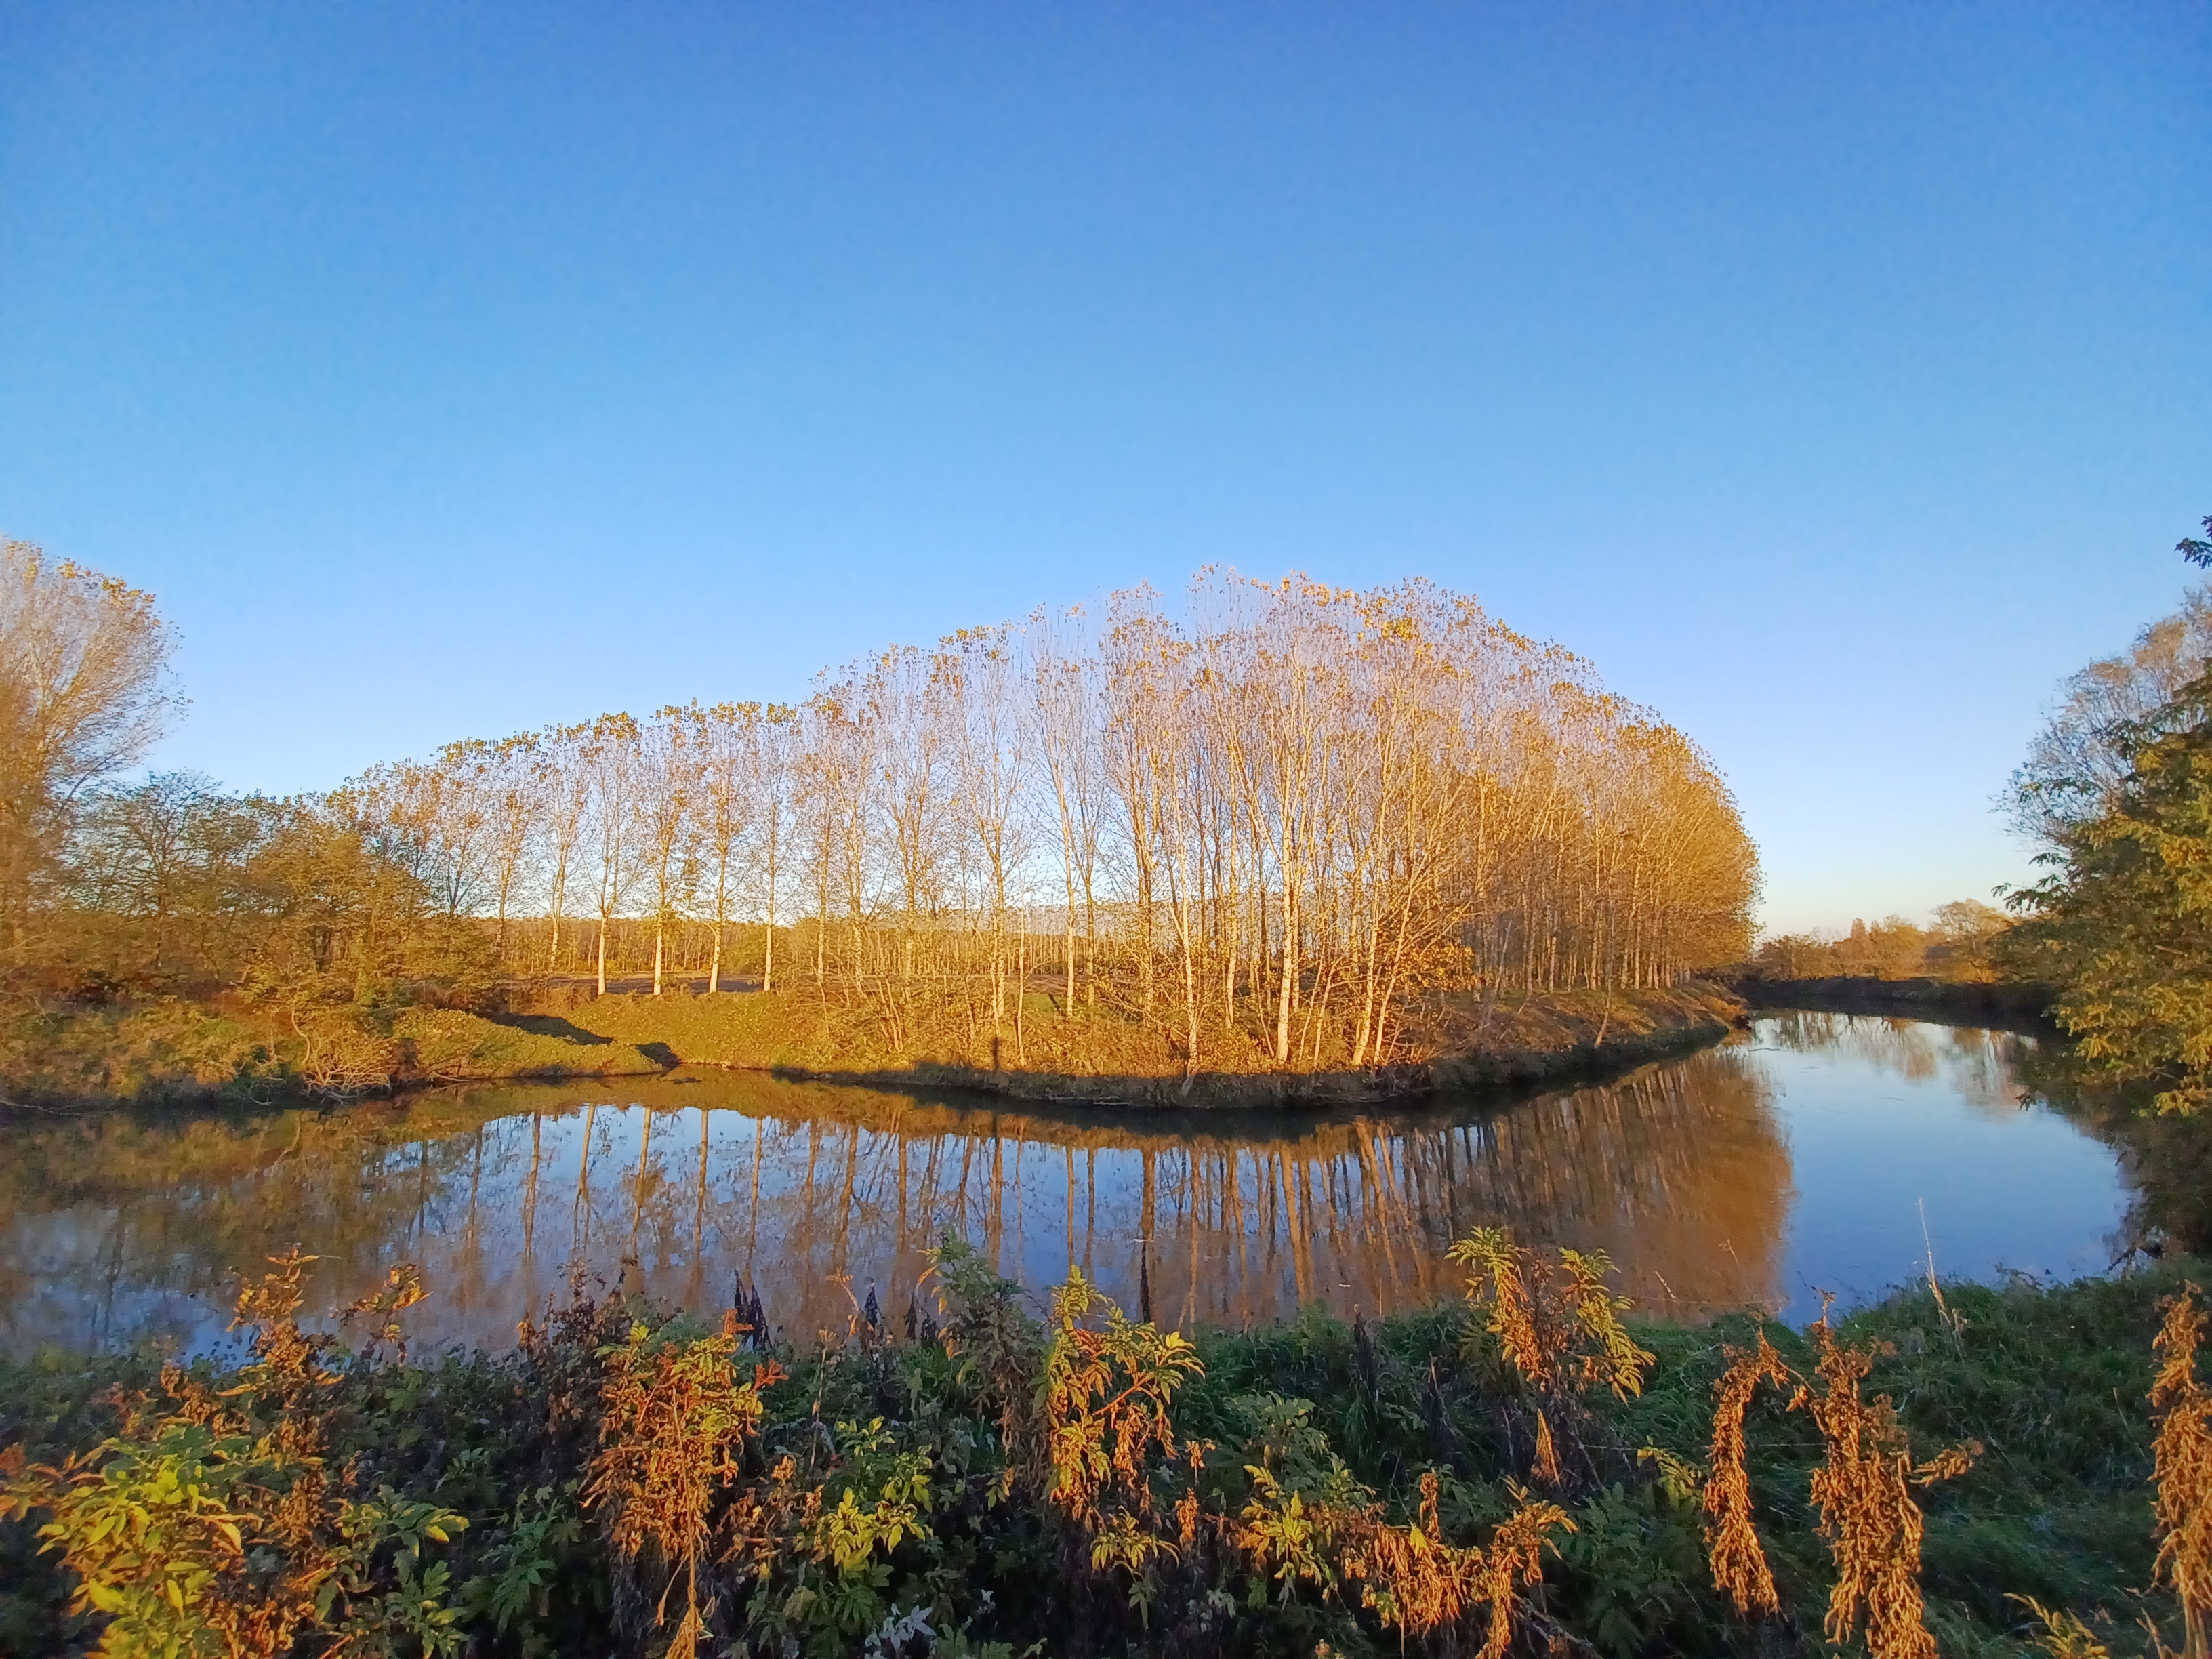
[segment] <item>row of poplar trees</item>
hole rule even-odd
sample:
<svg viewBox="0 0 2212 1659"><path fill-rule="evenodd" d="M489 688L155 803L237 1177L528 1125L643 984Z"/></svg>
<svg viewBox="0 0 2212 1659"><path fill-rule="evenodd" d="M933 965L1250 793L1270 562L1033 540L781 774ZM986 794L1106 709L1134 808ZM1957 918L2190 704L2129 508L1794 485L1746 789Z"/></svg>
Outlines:
<svg viewBox="0 0 2212 1659"><path fill-rule="evenodd" d="M336 974L362 953L348 931L464 935L501 975L647 975L656 993L678 984L804 983L849 1001L954 995L987 1005L994 1024L1026 992L1076 1012L1161 1023L1195 1044L1201 1024L1240 1026L1284 1061L1319 1014L1355 1065L1383 1054L1394 1022L1429 995L1657 988L1745 954L1758 878L1756 855L1722 778L1680 732L1603 690L1586 661L1499 626L1472 599L1419 582L1367 592L1206 571L1176 615L1147 588L1115 595L1098 615L1074 610L887 651L820 676L804 703L696 703L450 744L428 760L381 766L310 802L240 802L174 776L94 794L77 829L70 893L78 908L159 921L141 947L185 956L212 909L309 909L314 966ZM318 891L240 892L272 845L307 836L307 886L349 861L386 872L388 893L364 909Z"/></svg>

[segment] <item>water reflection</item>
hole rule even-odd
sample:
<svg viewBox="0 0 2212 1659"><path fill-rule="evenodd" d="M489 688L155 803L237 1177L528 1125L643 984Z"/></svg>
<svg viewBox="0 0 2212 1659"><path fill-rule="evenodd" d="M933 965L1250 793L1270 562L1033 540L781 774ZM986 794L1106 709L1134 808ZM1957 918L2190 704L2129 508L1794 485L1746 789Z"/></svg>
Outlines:
<svg viewBox="0 0 2212 1659"><path fill-rule="evenodd" d="M1007 1273L1042 1287L1078 1263L1120 1301L1182 1326L1266 1322L1310 1303L1386 1310L1452 1291L1447 1244L1478 1224L1611 1253L1640 1304L1687 1314L1743 1304L1796 1309L1827 1262L1806 1259L1807 1229L1826 1239L1838 1164L1831 1096L1868 1097L1896 1079L1927 1097L1921 1105L2004 1137L2022 1121L2003 1038L1896 1022L1796 1014L1759 1023L1755 1037L1647 1069L1618 1082L1496 1105L1326 1120L1117 1113L1017 1114L945 1099L712 1073L623 1083L620 1099L586 1099L606 1085L476 1088L332 1112L162 1123L118 1117L9 1128L0 1183L0 1340L18 1350L50 1341L83 1347L159 1333L198 1346L219 1339L230 1283L295 1240L320 1255L316 1299L334 1306L368 1288L395 1261L418 1261L435 1293L416 1323L424 1340L503 1344L523 1312L561 1285L571 1261L701 1310L724 1306L738 1279L757 1285L773 1321L794 1335L842 1328L870 1291L896 1320L926 1270L925 1249L948 1231L970 1240ZM2120 1202L2111 1154L2051 1117L2078 1156L2094 1212ZM1898 1123L1842 1162L1898 1159ZM1820 1244L1849 1273L1861 1271L1850 1247ZM1820 1168L1805 1163L1807 1134L1820 1145Z"/></svg>
<svg viewBox="0 0 2212 1659"><path fill-rule="evenodd" d="M1941 1082L1967 1103L2001 1115L2018 1109L2028 1097L2017 1076L2023 1060L2037 1047L2033 1037L2012 1032L1943 1025L1901 1018L1787 1010L1756 1023L1756 1040L1763 1046L1799 1053L1846 1056L1870 1069L1917 1083Z"/></svg>

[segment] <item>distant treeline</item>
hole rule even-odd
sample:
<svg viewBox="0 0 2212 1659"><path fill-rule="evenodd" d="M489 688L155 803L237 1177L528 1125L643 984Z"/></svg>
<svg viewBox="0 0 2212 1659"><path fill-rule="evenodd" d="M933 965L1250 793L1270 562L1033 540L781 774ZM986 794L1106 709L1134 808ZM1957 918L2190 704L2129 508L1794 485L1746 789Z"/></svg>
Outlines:
<svg viewBox="0 0 2212 1659"><path fill-rule="evenodd" d="M2212 1106L2212 586L2188 590L2178 611L2143 628L2129 649L2091 663L2068 679L2002 801L2014 829L2037 846L2043 879L2003 894L2005 912L1968 900L1941 907L1929 930L1892 918L1871 927L1856 921L1845 939L1792 934L1764 941L1747 967L1751 976L1774 980L1932 978L2005 983L2033 997L2075 1041L2066 1062L2081 1081L2115 1085L2117 1098L2187 1115ZM2198 568L2212 567L2212 519L2203 538L2185 538L2177 550Z"/></svg>
<svg viewBox="0 0 2212 1659"><path fill-rule="evenodd" d="M1923 927L1893 915L1871 925L1855 918L1847 934L1833 938L1814 933L1784 933L1763 939L1746 967L1751 977L1780 981L1853 977L1891 981L1924 977L1966 983L1988 983L2002 976L1994 946L2012 920L2005 911L1976 900L1959 900L1937 908L1932 927Z"/></svg>
<svg viewBox="0 0 2212 1659"><path fill-rule="evenodd" d="M1417 582L1371 593L1202 573L1177 619L1147 589L1116 595L1098 620L1078 611L957 633L930 650L902 646L821 676L804 704L692 704L448 745L426 760L381 765L322 796L233 797L191 775L111 782L159 724L167 635L148 598L9 545L9 673L23 681L56 652L21 637L43 630L84 662L120 640L131 668L108 676L109 738L72 765L41 767L33 736L13 777L8 922L17 974L129 988L219 984L317 1000L471 995L502 979L577 973L722 981L729 972L901 1011L957 998L997 1028L1020 985L1051 983L1062 1012L1159 1023L1195 1053L1201 1029L1241 1029L1284 1061L1317 1025L1336 1058L1357 1066L1386 1057L1403 1010L1429 993L1658 988L1745 953L1757 857L1717 772L1680 732L1602 690L1587 662L1498 625L1473 600Z"/></svg>

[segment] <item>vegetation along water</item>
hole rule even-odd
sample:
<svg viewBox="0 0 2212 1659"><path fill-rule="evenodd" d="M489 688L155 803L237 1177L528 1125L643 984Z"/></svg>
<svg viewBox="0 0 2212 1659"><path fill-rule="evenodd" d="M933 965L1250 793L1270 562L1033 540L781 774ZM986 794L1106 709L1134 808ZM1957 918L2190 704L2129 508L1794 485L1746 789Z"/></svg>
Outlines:
<svg viewBox="0 0 2212 1659"><path fill-rule="evenodd" d="M2014 783L2014 818L2046 848L2044 879L2005 902L1752 947L1758 860L1718 771L1680 732L1605 691L1588 665L1420 583L1370 594L1204 574L1179 613L1143 592L826 672L804 704L672 708L451 747L307 799L231 796L189 776L125 781L169 710L168 635L148 595L11 543L0 574L0 808L8 1358L0 1363L0 1644L20 1654L1110 1653L2204 1652L2212 1590L2212 1397L2197 1380L2212 1013L2203 884L2212 860L2212 609L2203 598L2073 684Z"/></svg>

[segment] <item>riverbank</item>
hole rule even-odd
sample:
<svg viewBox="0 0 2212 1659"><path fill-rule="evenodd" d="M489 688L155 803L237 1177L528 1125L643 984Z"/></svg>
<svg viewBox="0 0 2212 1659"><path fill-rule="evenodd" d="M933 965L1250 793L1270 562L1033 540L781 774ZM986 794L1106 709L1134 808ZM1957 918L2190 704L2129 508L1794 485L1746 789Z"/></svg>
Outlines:
<svg viewBox="0 0 2212 1659"><path fill-rule="evenodd" d="M0 1106L23 1111L85 1111L125 1106L153 1109L283 1103L398 1091L453 1081L654 1073L663 1063L625 1044L568 1042L459 1011L424 1007L311 1009L304 1018L228 996L172 997L87 1004L56 1000L0 1013Z"/></svg>
<svg viewBox="0 0 2212 1659"><path fill-rule="evenodd" d="M1463 994L1442 994L1407 1019L1389 1065L1354 1069L1308 1059L1322 1035L1299 1030L1291 1065L1277 1064L1257 1019L1202 1034L1197 1066L1188 1066L1184 1042L1163 1026L1098 1016L1066 1018L1052 997L1033 993L995 1039L965 1004L915 1000L888 1012L878 1002L850 1006L810 992L693 998L611 996L580 1000L562 1013L519 1017L535 1031L629 1045L685 1063L767 1070L793 1078L891 1087L957 1089L1043 1103L1206 1108L1363 1104L1455 1089L1565 1079L1632 1066L1719 1041L1744 1015L1744 1005L1720 988L1694 982L1671 990L1607 994L1577 992L1493 1001Z"/></svg>
<svg viewBox="0 0 2212 1659"><path fill-rule="evenodd" d="M964 1000L924 993L848 1000L813 989L695 996L556 994L489 1017L447 1009L316 1010L306 1020L227 999L20 1010L0 1033L0 1104L42 1110L201 1105L384 1093L450 1082L646 1074L682 1063L769 1072L789 1077L909 1088L959 1089L1042 1103L1206 1108L1359 1105L1440 1091L1570 1079L1615 1071L1718 1041L1744 1015L1743 1003L1719 987L1693 982L1666 991L1560 994L1515 1000L1433 993L1407 1016L1388 1065L1355 1068L1334 1062L1344 1034L1298 1025L1291 1064L1278 1065L1257 1014L1202 1034L1194 1066L1181 1037L1162 1027L1085 1009L1072 1018L1051 995L1034 990L991 1031L987 1015Z"/></svg>
<svg viewBox="0 0 2212 1659"><path fill-rule="evenodd" d="M403 1273L356 1325L368 1347L351 1359L301 1350L280 1281L251 1308L273 1334L256 1366L161 1381L143 1357L0 1365L0 1468L19 1517L0 1527L0 1651L82 1653L105 1616L69 1607L75 1585L28 1530L54 1517L63 1486L34 1467L85 1454L109 1476L64 1516L58 1540L156 1632L205 1627L232 1595L260 1598L319 1571L341 1588L301 1601L302 1623L376 1651L566 1652L659 1654L690 1605L718 1648L916 1655L1057 1654L1471 1651L1502 1615L1530 1651L1815 1655L1837 1575L1810 1492L1825 1437L1890 1438L1934 1480L1896 1491L1924 1512L1925 1536L1887 1591L1954 1655L2019 1654L2045 1633L2126 1639L2147 1615L2172 1638L2178 1609L2153 1583L2153 1336L2190 1263L2115 1280L1919 1289L1842 1318L1836 1352L1865 1357L1863 1387L1804 1333L1738 1316L1704 1326L1635 1321L1572 1300L1562 1264L1478 1236L1469 1254L1486 1298L1351 1326L1312 1311L1290 1325L1182 1339L1066 1293L1046 1317L970 1256L947 1258L942 1304L854 1311L843 1331L795 1340L715 1327L619 1297L552 1309L513 1352L410 1359L396 1346L415 1289ZM1714 1585L1703 1521L1721 1375L1763 1338L1776 1364L1744 1418L1743 1510L1774 1587L1773 1611L1743 1616ZM183 1516L136 1559L100 1548L100 1498L129 1505L167 1478L198 1486L246 1545ZM1495 1284L1505 1272L1563 1362L1547 1383L1515 1362ZM1510 1557L1528 1580L1500 1607L1484 1565ZM1790 1407L1796 1378L1826 1391L1831 1420ZM178 1606L134 1585L180 1580Z"/></svg>
<svg viewBox="0 0 2212 1659"><path fill-rule="evenodd" d="M1777 1008L1878 1015L2014 1030L2030 1035L2050 1035L2055 1029L2050 1010L2054 993L2049 987L2005 981L1974 982L1923 977L1889 980L1862 975L1843 975L1790 980L1748 975L1730 979L1729 989L1753 1010Z"/></svg>

